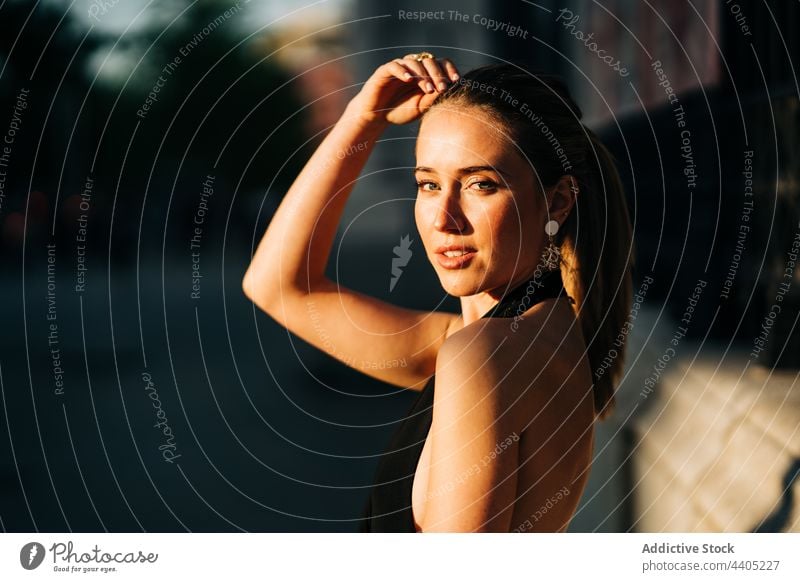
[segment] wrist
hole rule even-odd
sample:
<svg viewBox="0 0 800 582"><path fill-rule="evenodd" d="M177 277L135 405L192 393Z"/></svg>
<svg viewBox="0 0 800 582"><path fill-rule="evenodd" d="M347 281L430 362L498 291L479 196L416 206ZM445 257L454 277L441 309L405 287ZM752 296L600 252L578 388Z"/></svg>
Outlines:
<svg viewBox="0 0 800 582"><path fill-rule="evenodd" d="M361 105L356 96L348 104L345 110L343 117L352 123L359 125L362 129L376 131L380 132L388 126L389 124L384 115Z"/></svg>

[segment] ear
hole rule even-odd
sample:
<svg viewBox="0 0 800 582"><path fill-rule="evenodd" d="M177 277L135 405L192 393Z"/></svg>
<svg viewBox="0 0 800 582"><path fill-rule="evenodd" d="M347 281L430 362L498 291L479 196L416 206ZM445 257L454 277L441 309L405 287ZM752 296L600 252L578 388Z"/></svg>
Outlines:
<svg viewBox="0 0 800 582"><path fill-rule="evenodd" d="M578 183L577 179L571 175L562 175L556 184L547 190L548 206L548 215L547 220L556 220L562 225L572 210L579 192Z"/></svg>

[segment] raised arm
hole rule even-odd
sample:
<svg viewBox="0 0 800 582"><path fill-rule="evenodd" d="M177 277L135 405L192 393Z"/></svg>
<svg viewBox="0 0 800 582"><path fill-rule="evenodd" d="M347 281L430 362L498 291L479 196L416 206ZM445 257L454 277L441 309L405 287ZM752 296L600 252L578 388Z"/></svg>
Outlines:
<svg viewBox="0 0 800 582"><path fill-rule="evenodd" d="M458 317L452 314L404 309L343 287L325 277L324 273L342 213L355 181L383 130L390 123L402 124L414 120L433 103L440 90L457 77L455 67L447 61L404 59L387 62L375 71L309 160L287 193L264 234L243 280L243 291L256 305L295 334L345 363L370 375L399 386L414 388L434 372L436 354Z"/></svg>

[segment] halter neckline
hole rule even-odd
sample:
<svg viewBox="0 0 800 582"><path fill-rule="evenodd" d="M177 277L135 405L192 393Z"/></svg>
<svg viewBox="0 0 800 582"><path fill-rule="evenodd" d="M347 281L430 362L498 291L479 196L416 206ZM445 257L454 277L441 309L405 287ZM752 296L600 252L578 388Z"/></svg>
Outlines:
<svg viewBox="0 0 800 582"><path fill-rule="evenodd" d="M506 293L496 305L488 310L482 317L512 317L523 314L530 306L546 299L558 297L565 293L560 269L556 269L542 274L537 274L521 283ZM565 296L574 304L574 299L568 295Z"/></svg>

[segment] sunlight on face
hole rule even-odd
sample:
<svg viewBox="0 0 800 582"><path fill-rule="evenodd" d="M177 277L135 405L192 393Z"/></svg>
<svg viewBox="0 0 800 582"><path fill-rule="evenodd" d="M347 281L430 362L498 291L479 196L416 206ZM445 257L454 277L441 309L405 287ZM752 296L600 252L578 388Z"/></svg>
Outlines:
<svg viewBox="0 0 800 582"><path fill-rule="evenodd" d="M446 292L455 296L466 296L506 286L509 281L534 272L542 248L546 218L546 202L535 171L492 119L479 109L442 105L432 109L423 118L416 145L417 166L415 176L418 186L415 208L415 220L429 259L432 263ZM450 244L464 248L466 255L449 257L439 251ZM463 252L460 248L451 254Z"/></svg>

